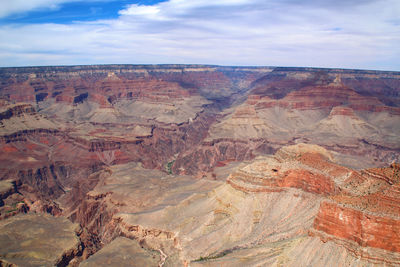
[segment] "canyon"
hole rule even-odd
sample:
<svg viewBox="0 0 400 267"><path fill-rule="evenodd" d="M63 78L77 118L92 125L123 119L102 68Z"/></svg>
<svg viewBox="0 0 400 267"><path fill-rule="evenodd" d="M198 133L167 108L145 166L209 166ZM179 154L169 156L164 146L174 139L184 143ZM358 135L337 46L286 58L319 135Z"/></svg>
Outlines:
<svg viewBox="0 0 400 267"><path fill-rule="evenodd" d="M76 66L0 68L0 265L9 266L345 266L400 266L400 72L361 70L271 67L237 67L202 65L94 65Z"/></svg>

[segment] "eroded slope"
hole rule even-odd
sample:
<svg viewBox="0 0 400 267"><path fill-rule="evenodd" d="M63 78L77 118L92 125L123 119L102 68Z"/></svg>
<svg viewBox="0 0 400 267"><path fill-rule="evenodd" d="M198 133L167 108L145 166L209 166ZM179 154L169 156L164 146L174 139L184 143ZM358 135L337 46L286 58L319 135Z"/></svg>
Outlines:
<svg viewBox="0 0 400 267"><path fill-rule="evenodd" d="M79 223L83 230L78 234L82 250L65 258L60 265L97 264L111 253L120 252L112 264L122 264L124 253L133 253L149 265L177 266L186 265L226 266L278 265L325 266L335 264L350 266L382 264L398 265L399 195L398 164L392 163L400 160L399 132L400 128L399 73L328 69L202 66L182 65L144 66L122 65L100 66L0 68L0 217L5 223L13 221L24 213L47 213ZM59 259L59 252L50 256Z"/></svg>

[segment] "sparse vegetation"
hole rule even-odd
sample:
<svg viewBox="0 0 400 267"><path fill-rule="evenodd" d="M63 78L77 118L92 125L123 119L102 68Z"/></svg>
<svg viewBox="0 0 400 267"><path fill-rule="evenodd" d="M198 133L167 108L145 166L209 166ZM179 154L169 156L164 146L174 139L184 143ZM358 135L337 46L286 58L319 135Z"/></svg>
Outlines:
<svg viewBox="0 0 400 267"><path fill-rule="evenodd" d="M174 165L175 160L171 160L173 161L167 163L166 168L167 173L170 175L172 174L172 168L171 170L173 163Z"/></svg>
<svg viewBox="0 0 400 267"><path fill-rule="evenodd" d="M194 262L200 262L205 260L208 258L204 258L201 256L200 258L193 261Z"/></svg>
<svg viewBox="0 0 400 267"><path fill-rule="evenodd" d="M14 208L10 210L5 211L8 213L11 213L18 210L17 208Z"/></svg>
<svg viewBox="0 0 400 267"><path fill-rule="evenodd" d="M12 208L6 211L7 213L11 213L18 210L17 205L20 203L25 203L22 201L18 201L13 203L8 207Z"/></svg>
<svg viewBox="0 0 400 267"><path fill-rule="evenodd" d="M199 262L209 260L211 260L223 257L228 254L232 252L232 250L228 250L230 249L226 250L220 253L213 256L202 257L202 256L199 258L193 261L194 262Z"/></svg>

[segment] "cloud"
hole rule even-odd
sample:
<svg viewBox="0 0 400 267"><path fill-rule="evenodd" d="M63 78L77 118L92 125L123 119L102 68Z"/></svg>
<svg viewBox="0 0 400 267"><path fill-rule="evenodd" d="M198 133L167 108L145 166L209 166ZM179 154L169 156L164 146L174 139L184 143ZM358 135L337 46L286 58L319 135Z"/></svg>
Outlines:
<svg viewBox="0 0 400 267"><path fill-rule="evenodd" d="M343 8L321 5L322 0L318 1L308 0L306 5L298 5L299 0L231 0L216 0L212 1L200 0L172 0L152 5L131 4L119 12L119 18L112 20L96 20L89 22L78 22L68 25L51 24L29 25L0 25L0 64L4 66L117 63L197 63L231 65L267 65L333 67L386 69L400 69L400 52L399 17L400 5L398 0L356 1L348 1Z"/></svg>
<svg viewBox="0 0 400 267"><path fill-rule="evenodd" d="M136 16L153 17L160 13L160 7L158 6L149 6L134 4L132 4L126 9L120 11L119 14L121 15L125 15L129 16L132 15Z"/></svg>
<svg viewBox="0 0 400 267"><path fill-rule="evenodd" d="M382 0L282 0L282 2L291 4L312 6L316 6L328 8L332 8L341 9L358 6L367 5L375 2L379 2Z"/></svg>

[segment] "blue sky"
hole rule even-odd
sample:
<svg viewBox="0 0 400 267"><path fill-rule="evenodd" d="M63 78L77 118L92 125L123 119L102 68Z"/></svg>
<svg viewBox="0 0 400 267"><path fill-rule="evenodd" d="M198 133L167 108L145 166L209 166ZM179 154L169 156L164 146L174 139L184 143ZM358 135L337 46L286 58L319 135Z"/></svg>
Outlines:
<svg viewBox="0 0 400 267"><path fill-rule="evenodd" d="M103 19L118 19L118 12L131 4L148 5L153 5L164 1L151 0L143 1L133 1L125 0L121 1L113 0L88 1L63 1L53 7L49 6L50 1L44 5L39 5L31 9L12 12L7 15L0 18L0 24L4 25L14 23L24 24L41 23L56 23L65 24L83 21L93 21Z"/></svg>
<svg viewBox="0 0 400 267"><path fill-rule="evenodd" d="M164 64L168 63L187 64L298 66L351 68L389 70L400 70L400 0L194 0L135 1L97 0L0 0L0 66L65 65L88 64Z"/></svg>

